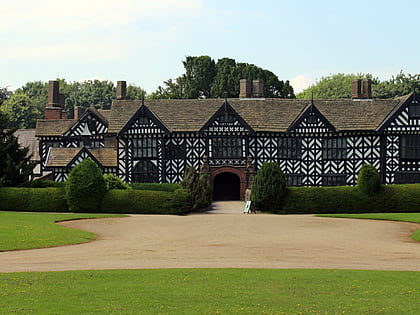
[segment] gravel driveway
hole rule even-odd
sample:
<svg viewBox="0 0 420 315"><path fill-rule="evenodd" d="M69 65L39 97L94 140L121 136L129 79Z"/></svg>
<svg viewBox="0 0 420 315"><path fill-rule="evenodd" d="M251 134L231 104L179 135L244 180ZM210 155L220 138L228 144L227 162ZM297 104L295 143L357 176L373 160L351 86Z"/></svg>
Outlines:
<svg viewBox="0 0 420 315"><path fill-rule="evenodd" d="M420 271L420 243L412 241L409 234L416 228L420 228L418 224L365 220L322 218L306 215L243 214L244 202L220 202L213 204L213 209L207 212L182 216L152 215L134 215L124 218L112 218L66 222L60 223L69 227L91 231L97 234L97 240L89 243L51 248L8 252L0 252L0 272L80 270L103 269L177 268L317 268L340 269L405 270Z"/></svg>

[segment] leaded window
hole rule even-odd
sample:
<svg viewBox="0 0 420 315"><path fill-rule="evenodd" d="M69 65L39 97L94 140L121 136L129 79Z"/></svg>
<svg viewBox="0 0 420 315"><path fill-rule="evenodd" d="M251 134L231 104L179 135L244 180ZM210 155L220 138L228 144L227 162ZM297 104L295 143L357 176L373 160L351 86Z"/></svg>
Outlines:
<svg viewBox="0 0 420 315"><path fill-rule="evenodd" d="M243 153L242 138L236 137L225 137L221 138L212 138L212 157L215 158L231 159L236 158L243 158Z"/></svg>
<svg viewBox="0 0 420 315"><path fill-rule="evenodd" d="M134 182L145 183L152 183L159 182L159 175L157 166L153 164L153 161L147 160L140 160L134 168L132 175L132 181Z"/></svg>
<svg viewBox="0 0 420 315"><path fill-rule="evenodd" d="M158 142L156 138L137 138L133 139L133 154L134 158L157 158L158 156Z"/></svg>
<svg viewBox="0 0 420 315"><path fill-rule="evenodd" d="M347 143L346 138L341 137L337 137L335 138L325 138L323 141L323 149L322 153L324 161L325 160L339 160L346 159L347 155Z"/></svg>
<svg viewBox="0 0 420 315"><path fill-rule="evenodd" d="M342 174L326 174L322 175L322 185L325 186L342 186L346 185L346 175Z"/></svg>
<svg viewBox="0 0 420 315"><path fill-rule="evenodd" d="M292 138L288 137L290 138L279 138L278 141L278 158L281 159L300 159L302 154L301 147L301 139L299 138Z"/></svg>
<svg viewBox="0 0 420 315"><path fill-rule="evenodd" d="M420 135L406 135L401 137L401 158L403 159L416 160L420 160Z"/></svg>
<svg viewBox="0 0 420 315"><path fill-rule="evenodd" d="M302 186L303 179L303 175L301 174L286 174L286 179L288 187L289 186Z"/></svg>
<svg viewBox="0 0 420 315"><path fill-rule="evenodd" d="M420 172L400 172L395 175L395 184L403 184L420 183Z"/></svg>
<svg viewBox="0 0 420 315"><path fill-rule="evenodd" d="M186 157L186 146L185 142L183 142L178 144L170 143L169 144L165 146L165 155L166 159L185 159Z"/></svg>
<svg viewBox="0 0 420 315"><path fill-rule="evenodd" d="M219 123L222 125L229 125L235 122L236 120L235 116L233 114L226 112L225 113L219 116L218 119Z"/></svg>
<svg viewBox="0 0 420 315"><path fill-rule="evenodd" d="M410 104L408 108L409 116L411 118L420 118L420 103L416 101L414 101L414 102Z"/></svg>

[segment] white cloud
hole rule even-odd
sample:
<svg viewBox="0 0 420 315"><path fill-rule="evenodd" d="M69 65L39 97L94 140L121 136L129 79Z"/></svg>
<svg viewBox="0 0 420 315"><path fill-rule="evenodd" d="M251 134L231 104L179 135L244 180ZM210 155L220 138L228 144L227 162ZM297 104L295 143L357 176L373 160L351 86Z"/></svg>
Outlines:
<svg viewBox="0 0 420 315"><path fill-rule="evenodd" d="M295 94L301 92L308 87L313 84L313 80L310 78L302 74L299 75L295 77L290 80L290 83L294 89Z"/></svg>

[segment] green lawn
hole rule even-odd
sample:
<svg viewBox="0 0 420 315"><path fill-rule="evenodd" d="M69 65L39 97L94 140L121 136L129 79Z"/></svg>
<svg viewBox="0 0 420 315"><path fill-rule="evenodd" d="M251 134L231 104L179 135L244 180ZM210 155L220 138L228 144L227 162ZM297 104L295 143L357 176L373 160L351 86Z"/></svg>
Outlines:
<svg viewBox="0 0 420 315"><path fill-rule="evenodd" d="M34 213L10 212L4 212L0 211L0 251L48 247L69 244L76 244L86 242L96 238L93 233L71 229L55 224L58 221L89 218L112 217L114 215L84 214Z"/></svg>
<svg viewBox="0 0 420 315"><path fill-rule="evenodd" d="M416 223L420 223L420 213L376 213L374 214L324 214L316 216L325 217L347 218L364 219L384 220L397 221L412 222ZM413 233L412 238L417 241L420 241L420 229L418 229Z"/></svg>
<svg viewBox="0 0 420 315"><path fill-rule="evenodd" d="M156 270L124 270L26 273L0 273L0 314L7 314L131 314L321 314L420 314L420 272L325 270L283 270L261 269L158 269Z"/></svg>

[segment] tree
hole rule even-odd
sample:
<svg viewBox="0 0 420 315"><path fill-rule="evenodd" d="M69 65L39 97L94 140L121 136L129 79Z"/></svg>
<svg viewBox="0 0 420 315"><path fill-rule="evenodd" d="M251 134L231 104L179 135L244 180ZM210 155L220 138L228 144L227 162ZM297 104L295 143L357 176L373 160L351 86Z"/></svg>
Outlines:
<svg viewBox="0 0 420 315"><path fill-rule="evenodd" d="M141 100L141 99L146 97L146 91L140 87L131 84L127 86L126 95L127 95L127 99L132 100Z"/></svg>
<svg viewBox="0 0 420 315"><path fill-rule="evenodd" d="M350 74L338 73L326 77L322 77L317 83L299 93L296 97L300 99L311 99L313 95L314 99L334 99L351 98L352 94L352 83L354 79L362 79L367 78L373 80L373 86L379 82L378 79L373 79L371 74Z"/></svg>
<svg viewBox="0 0 420 315"><path fill-rule="evenodd" d="M187 56L185 61L183 63L185 70L185 98L206 98L210 97L210 92L213 81L216 74L216 66L214 60L207 56L201 56L197 57Z"/></svg>
<svg viewBox="0 0 420 315"><path fill-rule="evenodd" d="M21 148L17 138L13 135L16 129L7 129L8 123L6 116L0 112L0 186L17 186L25 183L29 181L29 177L32 173L35 164L30 161L31 156L28 156L29 148Z"/></svg>
<svg viewBox="0 0 420 315"><path fill-rule="evenodd" d="M281 212L282 200L286 190L286 182L285 177L278 164L274 162L267 162L262 164L255 177L252 185L251 194L251 198L257 210L272 212Z"/></svg>
<svg viewBox="0 0 420 315"><path fill-rule="evenodd" d="M13 92L9 91L7 87L0 87L0 106L2 105L3 101L10 97L12 93Z"/></svg>
<svg viewBox="0 0 420 315"><path fill-rule="evenodd" d="M208 174L201 172L197 172L196 168L192 166L187 168L184 174L181 184L184 190L190 195L192 210L199 210L208 207L211 203L212 196L211 193L211 189L209 183Z"/></svg>
<svg viewBox="0 0 420 315"><path fill-rule="evenodd" d="M94 161L88 158L84 160L71 170L66 185L66 191L69 210L75 212L97 212L100 208L102 199L107 190L106 183L101 171Z"/></svg>
<svg viewBox="0 0 420 315"><path fill-rule="evenodd" d="M43 112L34 104L30 97L25 94L19 93L15 93L9 98L5 100L0 108L0 111L8 117L9 123L8 128L35 128L36 119L40 118Z"/></svg>
<svg viewBox="0 0 420 315"><path fill-rule="evenodd" d="M415 74L413 75L409 74L405 75L402 70L396 77L392 76L391 79L383 82L379 82L373 89L373 96L379 98L392 98L401 96L406 95L414 91L417 93L420 93L420 74Z"/></svg>
<svg viewBox="0 0 420 315"><path fill-rule="evenodd" d="M197 98L238 97L239 92L240 79L262 79L264 82L264 95L267 97L295 98L293 89L290 85L289 81L283 82L272 72L258 67L252 64L242 63L237 63L234 59L228 58L221 58L216 63L208 56L193 57L189 56L183 62L186 73L174 80L170 79L164 82L165 86L159 86L157 90L151 95L151 98Z"/></svg>

